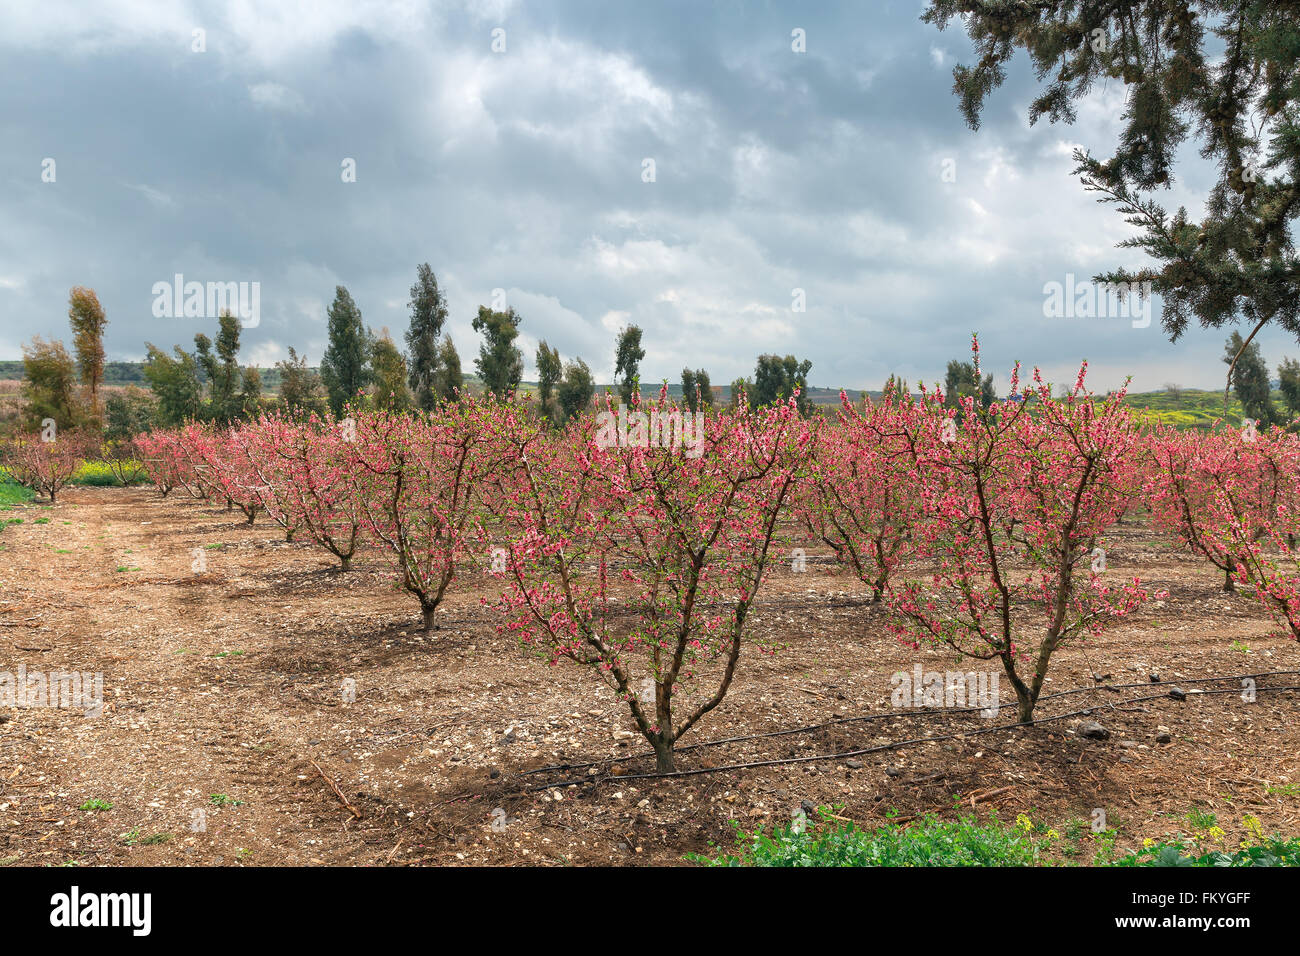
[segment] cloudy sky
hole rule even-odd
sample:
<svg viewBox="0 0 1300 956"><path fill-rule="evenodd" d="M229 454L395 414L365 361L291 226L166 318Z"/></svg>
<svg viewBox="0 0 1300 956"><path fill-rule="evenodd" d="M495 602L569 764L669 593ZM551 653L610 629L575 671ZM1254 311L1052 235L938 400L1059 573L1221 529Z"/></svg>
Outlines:
<svg viewBox="0 0 1300 956"><path fill-rule="evenodd" d="M294 346L316 363L325 345L325 314L337 284L348 286L370 327L404 331L416 264L430 262L450 301L450 329L468 369L479 344L470 319L498 288L522 317L521 342L529 358L541 338L609 380L616 330L631 322L644 328L643 381L677 380L682 366L707 368L718 385L752 371L756 354L774 352L812 359L815 385L878 388L890 372L931 381L979 330L987 369L1003 373L1016 358L1063 381L1087 357L1097 388L1133 375L1135 388L1223 385L1222 332L1194 331L1171 346L1156 320L1139 329L1127 318L1044 318L1044 285L1143 260L1114 246L1129 230L1115 211L1095 203L1069 174L1076 143L1110 154L1123 104L1123 85L1098 90L1073 126L1028 125L1025 111L1035 85L1023 57L974 134L962 123L951 88L952 65L972 59L965 33L922 25L920 0L806 3L408 0L31 3L2 0L0 13L0 358L16 358L31 335L65 336L68 287L93 286L107 309L110 358L140 359L146 340L167 348L215 328L215 318L155 318L153 285L181 273L187 281L260 282L261 322L244 333L244 359L268 365ZM1164 204L1196 211L1212 177L1191 155ZM1260 336L1271 365L1300 346L1277 334ZM356 182L344 182L344 161L355 160ZM794 51L793 30L806 36L806 52Z"/></svg>

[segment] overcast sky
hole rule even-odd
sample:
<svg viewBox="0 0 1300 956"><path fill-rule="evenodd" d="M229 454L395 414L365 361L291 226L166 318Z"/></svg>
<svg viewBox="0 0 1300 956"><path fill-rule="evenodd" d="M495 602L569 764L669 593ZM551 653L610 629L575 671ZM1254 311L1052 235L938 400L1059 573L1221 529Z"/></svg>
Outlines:
<svg viewBox="0 0 1300 956"><path fill-rule="evenodd" d="M677 380L683 366L707 368L716 385L751 372L759 352L812 359L814 385L878 388L890 372L930 381L981 332L986 369L1004 375L1016 358L1065 381L1087 357L1094 388L1114 386L1131 373L1136 388L1223 385L1223 332L1193 331L1171 346L1156 319L1145 329L1124 318L1044 318L1044 284L1143 261L1115 244L1130 232L1115 210L1095 203L1070 174L1076 143L1109 156L1123 105L1123 84L1096 91L1074 126L1027 125L1026 108L1035 86L1023 55L975 134L963 125L951 89L953 64L973 60L965 33L921 24L919 0L829 3L400 2L396 0L34 3L1 1L0 10L0 358L16 358L31 335L68 337L65 306L71 285L93 286L107 310L110 359L141 359L146 340L166 348L215 329L215 318L155 318L153 284L172 280L260 282L261 323L244 331L244 360L267 366L293 346L317 363L326 342L326 310L338 283L348 287L369 326L403 332L417 263L429 261L450 301L450 331L469 370L479 342L470 320L497 288L522 317L521 344L529 358L541 338L610 379L615 332L629 322L644 328L643 381ZM1212 177L1191 152L1163 203L1197 212ZM1300 348L1283 334L1260 335L1269 365ZM344 160L356 160L356 182L343 182ZM793 30L805 31L806 53L792 50ZM42 181L43 160L54 159L55 182ZM793 289L804 289L806 311L794 311Z"/></svg>

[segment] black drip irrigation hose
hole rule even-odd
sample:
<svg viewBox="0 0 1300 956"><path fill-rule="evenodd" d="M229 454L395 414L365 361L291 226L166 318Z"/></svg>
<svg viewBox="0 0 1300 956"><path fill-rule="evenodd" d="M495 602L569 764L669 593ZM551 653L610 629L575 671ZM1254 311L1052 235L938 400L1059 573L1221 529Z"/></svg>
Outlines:
<svg viewBox="0 0 1300 956"><path fill-rule="evenodd" d="M1125 705L1173 699L1168 692L1118 701L1037 719L1031 723L1012 723L979 728L974 730L907 739L876 746L835 753L773 759L678 771L614 775L608 774L590 776L525 787L521 792L534 792L580 785L595 785L608 782L644 779L673 779L716 773L804 763L813 763L844 759L926 743L971 737L999 731L1025 729L1073 717L1084 716ZM904 715L882 714L858 718L847 718L795 730L733 738L729 741L756 739L802 732L832 724ZM1296 674L1300 671L1279 671L1265 673L1195 679L1179 682L1190 684ZM551 769L577 769L633 759L648 755L635 755L579 765L561 765L524 772L529 774ZM1147 686L1151 684L1134 683L1122 685L1100 685L1096 688L1078 688L1049 695L1041 700L1095 690L1107 686L1118 688ZM951 715L994 708L976 707L929 711L926 716ZM1255 692L1300 691L1300 684L1275 687L1255 687ZM1200 691L1196 696L1240 694L1239 688ZM678 752L719 745L729 740L719 740L683 747ZM998 709L1012 703L998 705Z"/></svg>
<svg viewBox="0 0 1300 956"><path fill-rule="evenodd" d="M1009 701L984 707L918 709L831 719L820 723L789 729L749 735L735 736L691 744L675 749L676 754L734 743L807 733L833 726L897 718L910 719L929 719L1018 706L1016 701ZM520 772L524 776L557 771L577 770L641 759L653 754L631 754L587 762L555 764ZM1119 691L1123 689L1153 686L1156 682L1136 682L1124 684L1098 684L1041 695L1036 703L1082 693L1093 693L1103 690ZM1300 670L1279 671L1183 680L1179 684L1195 684L1271 677L1300 675Z"/></svg>

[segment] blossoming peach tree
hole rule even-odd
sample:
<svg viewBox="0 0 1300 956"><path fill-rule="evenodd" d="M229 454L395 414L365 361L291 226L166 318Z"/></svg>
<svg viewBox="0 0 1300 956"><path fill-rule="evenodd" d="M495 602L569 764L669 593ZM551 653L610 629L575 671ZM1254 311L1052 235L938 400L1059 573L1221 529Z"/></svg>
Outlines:
<svg viewBox="0 0 1300 956"><path fill-rule="evenodd" d="M362 492L357 498L367 529L396 562L398 586L418 598L424 630L436 629L435 614L461 566L476 562L477 546L486 536L482 526L485 487L504 465L498 438L512 430L519 414L506 403L461 396L460 400L441 404L432 411L408 414L385 411L359 413L355 419L355 436L349 440L361 473Z"/></svg>
<svg viewBox="0 0 1300 956"><path fill-rule="evenodd" d="M909 553L911 575L887 586L888 603L898 616L896 626L905 640L926 640L952 648L964 657L999 661L1017 697L1019 721L1030 723L1054 654L1064 645L1134 611L1148 596L1137 578L1108 585L1116 575L1107 566L1104 535L1122 513L1139 482L1139 430L1123 404L1123 391L1101 401L1084 389L1085 362L1072 390L1059 400L1035 369L1033 385L1021 391L1017 365L1009 398L984 409L968 396L957 410L943 411L941 395L924 395L931 414L912 416L904 422L921 506ZM978 368L978 342L973 347Z"/></svg>
<svg viewBox="0 0 1300 956"><path fill-rule="evenodd" d="M293 541L303 519L295 500L290 464L298 458L303 422L278 415L265 416L232 430L232 438L241 448L248 461L261 510L285 531L285 541Z"/></svg>
<svg viewBox="0 0 1300 956"><path fill-rule="evenodd" d="M592 419L572 421L560 438L547 438L538 425L523 425L507 437L513 466L501 487L508 546L500 574L506 585L498 605L505 616L504 629L553 664L565 659L588 669L627 703L633 721L655 752L657 772L674 772L674 745L725 698L750 635L747 621L779 537L778 526L809 451L809 431L792 401L772 407L711 415L704 422L701 444L689 454L671 440L600 441ZM651 421L672 423L674 410L662 389Z"/></svg>
<svg viewBox="0 0 1300 956"><path fill-rule="evenodd" d="M1144 486L1155 526L1176 538L1190 551L1224 572L1223 591L1234 591L1237 580L1238 548L1225 543L1222 504L1231 499L1231 509L1252 517L1273 513L1284 501L1286 489L1294 474L1288 472L1287 446L1273 437L1257 433L1252 424L1239 430L1222 426L1205 432L1164 427L1152 430L1146 437L1149 475ZM1256 542L1269 533L1261 523L1250 523L1250 533Z"/></svg>
<svg viewBox="0 0 1300 956"><path fill-rule="evenodd" d="M194 498L208 498L210 491L204 482L203 473L205 469L195 447L198 440L204 433L203 427L194 423L190 423L180 428L136 435L135 442L141 453L142 464L148 476L162 496L166 497L174 487L181 487Z"/></svg>
<svg viewBox="0 0 1300 956"><path fill-rule="evenodd" d="M1300 536L1300 436L1275 428L1240 443L1235 458L1241 465L1227 472L1210 490L1203 533L1224 560L1231 562L1237 582L1252 588L1256 597L1293 639L1300 640Z"/></svg>
<svg viewBox="0 0 1300 956"><path fill-rule="evenodd" d="M832 549L836 559L871 589L871 604L877 604L903 555L917 512L919 501L910 472L913 458L906 421L915 416L921 407L910 395L901 395L890 386L880 402L856 409L841 392L841 408L836 426L816 429L808 479L801 483L794 510L801 523L819 541Z"/></svg>
<svg viewBox="0 0 1300 956"><path fill-rule="evenodd" d="M41 433L16 436L5 446L2 460L6 469L15 481L48 498L54 504L59 491L71 481L82 461L91 452L91 444L85 437L75 432L57 432L51 427Z"/></svg>
<svg viewBox="0 0 1300 956"><path fill-rule="evenodd" d="M272 415L235 431L235 437L251 462L262 507L291 536L303 529L309 539L338 558L341 570L348 570L359 546L365 520L362 502L371 485L355 454L352 438L355 432L355 420L311 417L299 421Z"/></svg>

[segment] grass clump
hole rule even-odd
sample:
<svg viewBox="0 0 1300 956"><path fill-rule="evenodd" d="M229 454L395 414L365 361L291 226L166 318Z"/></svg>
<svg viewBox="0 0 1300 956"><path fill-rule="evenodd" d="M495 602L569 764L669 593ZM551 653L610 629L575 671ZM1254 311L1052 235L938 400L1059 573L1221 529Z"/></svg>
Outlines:
<svg viewBox="0 0 1300 956"><path fill-rule="evenodd" d="M31 501L35 493L30 489L0 475L0 510L11 508Z"/></svg>

